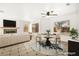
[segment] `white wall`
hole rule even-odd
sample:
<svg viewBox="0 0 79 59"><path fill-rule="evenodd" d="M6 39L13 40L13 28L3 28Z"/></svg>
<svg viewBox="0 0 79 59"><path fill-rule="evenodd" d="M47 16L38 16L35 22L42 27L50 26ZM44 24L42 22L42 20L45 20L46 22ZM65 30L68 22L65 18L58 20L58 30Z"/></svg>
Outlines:
<svg viewBox="0 0 79 59"><path fill-rule="evenodd" d="M79 29L79 28L78 24L79 25L78 21L79 22L78 18L79 19L78 15L79 17L79 7L76 7L79 5L75 4L71 4L70 6L66 6L65 4L51 4L53 3L49 4L51 3L47 4L41 4L43 3L39 4L41 3L37 4L32 3L31 5L31 3L27 4L20 4L16 3L18 4L14 3L13 4L11 3L12 4L3 3L1 4L0 2L0 10L1 10L5 11L1 13L0 11L0 27L2 27L2 22L3 24L2 20L5 19L12 20L16 20L17 22L17 26L19 29L18 28L18 33L23 33L23 25L28 21L33 21L30 23L29 27L30 25L29 30L31 33L32 29L32 25L31 24L34 23L39 23L39 27L40 25L39 29L40 31L38 32L44 32L48 29L50 28L52 32L54 30L52 29L54 25L53 26L54 22L59 21L66 20L70 20L70 23L71 27L75 27L75 28ZM59 12L57 14L59 15L55 17L54 16L52 17L45 17L47 18L41 17L41 11L43 10L47 9L45 10L49 9L54 10L54 9L58 11L55 12ZM0 28L0 33L2 33L2 31ZM68 11L68 14L64 14L65 13L67 13ZM63 15L60 16L60 14L63 14ZM77 8L77 12L75 11ZM72 13L69 13L70 12Z"/></svg>
<svg viewBox="0 0 79 59"><path fill-rule="evenodd" d="M0 27L3 27L3 22L4 21L0 20ZM3 34L3 30L4 29L0 28L0 34Z"/></svg>
<svg viewBox="0 0 79 59"><path fill-rule="evenodd" d="M79 4L77 7L77 27L79 33Z"/></svg>
<svg viewBox="0 0 79 59"><path fill-rule="evenodd" d="M22 15L23 17L22 11L20 5L21 4L16 3L18 4L14 3L13 4L11 3L7 4L9 3L0 3L0 30L0 34L3 34L3 29L1 27L3 27L3 19L11 20L15 20L16 22L17 34L19 34L23 33L24 25L25 24L29 22L23 20ZM1 13L1 11L2 11L2 12Z"/></svg>
<svg viewBox="0 0 79 59"><path fill-rule="evenodd" d="M18 24L16 24L18 29L17 28L17 33L20 34L26 33L24 31L24 26L25 24L29 25L29 28L28 27L29 32L31 31L29 30L30 28L30 23L25 21L19 20L18 19L16 23Z"/></svg>
<svg viewBox="0 0 79 59"><path fill-rule="evenodd" d="M77 29L79 32L79 25L78 20L79 22L78 18L79 20L78 14L79 16L78 11L74 11L76 12L69 13L64 15L58 16L45 17L38 18L40 19L38 21L34 21L33 23L37 23L35 22L39 23L39 32L43 33L46 32L47 28L48 29L52 30L50 31L53 32L54 22L56 22L66 20L70 20L70 27L72 28L73 27Z"/></svg>
<svg viewBox="0 0 79 59"><path fill-rule="evenodd" d="M24 30L24 25L27 24L30 26L30 23L26 21L18 20L12 20L17 22L16 23L17 33L15 34L21 34L25 33ZM0 34L4 34L3 31L4 33L3 28L4 30L3 25L3 20L4 19L0 20ZM28 30L30 31L29 28Z"/></svg>
<svg viewBox="0 0 79 59"><path fill-rule="evenodd" d="M59 15L58 16L44 17L40 16L42 17L36 18L38 19L31 22L33 23L37 23L35 22L39 23L39 32L44 32L48 29L52 30L50 31L53 32L54 22L66 20L70 20L70 27L72 28L73 27L77 29L79 32L79 25L78 27L79 23L77 22L79 22L78 18L79 19L78 15L79 17L79 4L72 4L74 3L70 4L71 5L67 6L64 4L46 4L46 7L43 8L47 9L52 10L57 11L55 12ZM45 9L43 9L43 10L44 10Z"/></svg>

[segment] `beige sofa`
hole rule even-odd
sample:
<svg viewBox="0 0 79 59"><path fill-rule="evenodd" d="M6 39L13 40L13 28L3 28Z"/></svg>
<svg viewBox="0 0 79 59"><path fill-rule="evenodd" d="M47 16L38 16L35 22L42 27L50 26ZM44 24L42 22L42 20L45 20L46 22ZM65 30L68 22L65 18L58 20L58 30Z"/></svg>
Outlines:
<svg viewBox="0 0 79 59"><path fill-rule="evenodd" d="M3 34L5 35L0 35L0 47L4 47L10 45L11 45L23 42L30 41L30 35L28 34Z"/></svg>

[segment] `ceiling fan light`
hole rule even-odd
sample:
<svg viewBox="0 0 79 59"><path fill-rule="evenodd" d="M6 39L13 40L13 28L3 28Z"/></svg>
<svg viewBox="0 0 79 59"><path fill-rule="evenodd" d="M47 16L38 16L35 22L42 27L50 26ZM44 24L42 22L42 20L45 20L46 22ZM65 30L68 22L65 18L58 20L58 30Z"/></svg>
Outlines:
<svg viewBox="0 0 79 59"><path fill-rule="evenodd" d="M67 6L71 5L69 4L71 3L66 3Z"/></svg>
<svg viewBox="0 0 79 59"><path fill-rule="evenodd" d="M57 16L57 14L53 14L53 16Z"/></svg>
<svg viewBox="0 0 79 59"><path fill-rule="evenodd" d="M50 14L50 12L47 12L48 17Z"/></svg>
<svg viewBox="0 0 79 59"><path fill-rule="evenodd" d="M53 13L53 11L50 12Z"/></svg>

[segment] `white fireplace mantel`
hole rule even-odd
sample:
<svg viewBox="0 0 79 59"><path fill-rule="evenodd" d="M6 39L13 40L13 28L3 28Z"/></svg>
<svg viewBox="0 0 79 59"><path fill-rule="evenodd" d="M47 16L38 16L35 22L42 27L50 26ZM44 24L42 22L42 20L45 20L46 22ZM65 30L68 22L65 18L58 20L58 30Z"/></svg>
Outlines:
<svg viewBox="0 0 79 59"><path fill-rule="evenodd" d="M19 27L0 27L2 29L19 29Z"/></svg>

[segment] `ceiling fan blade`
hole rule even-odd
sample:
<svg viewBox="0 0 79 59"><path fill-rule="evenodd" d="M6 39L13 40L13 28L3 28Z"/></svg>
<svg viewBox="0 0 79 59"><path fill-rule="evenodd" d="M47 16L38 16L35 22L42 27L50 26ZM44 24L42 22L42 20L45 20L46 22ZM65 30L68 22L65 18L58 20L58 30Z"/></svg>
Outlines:
<svg viewBox="0 0 79 59"><path fill-rule="evenodd" d="M41 13L41 15L47 15L45 13Z"/></svg>
<svg viewBox="0 0 79 59"><path fill-rule="evenodd" d="M50 16L57 16L57 14L50 14Z"/></svg>

